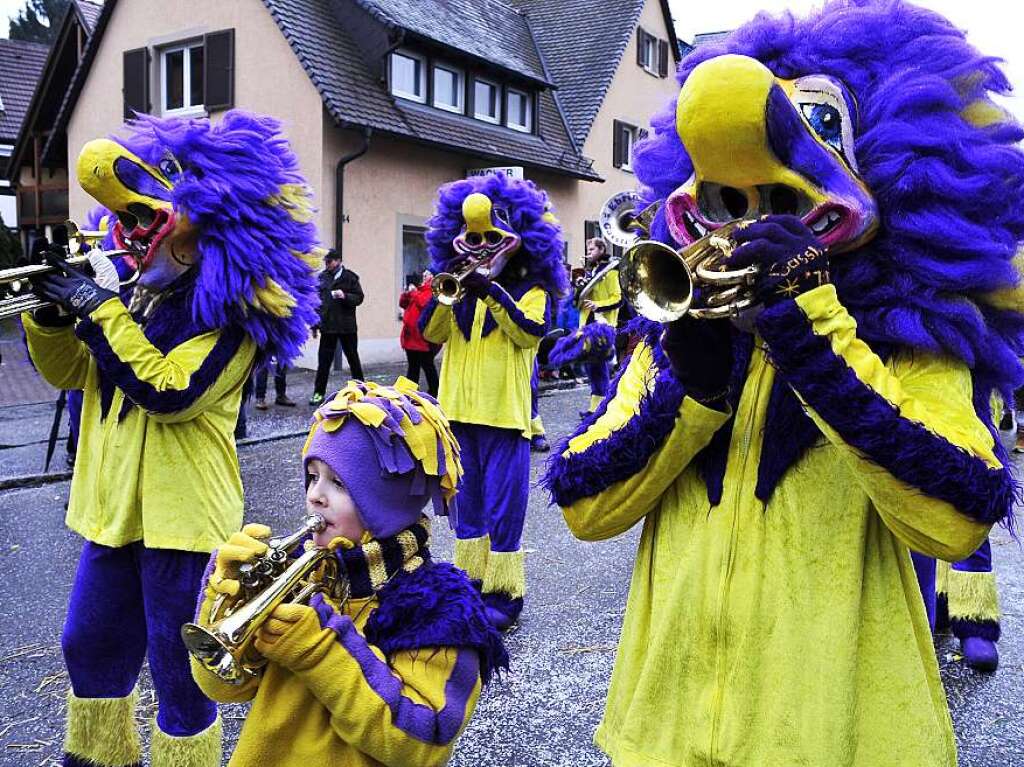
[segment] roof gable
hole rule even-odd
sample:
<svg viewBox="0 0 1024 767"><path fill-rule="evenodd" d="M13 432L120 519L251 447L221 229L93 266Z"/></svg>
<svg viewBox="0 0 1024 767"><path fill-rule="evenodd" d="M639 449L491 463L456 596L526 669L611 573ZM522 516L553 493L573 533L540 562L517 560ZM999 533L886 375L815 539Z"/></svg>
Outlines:
<svg viewBox="0 0 1024 767"><path fill-rule="evenodd" d="M0 125L0 142L13 144L16 140L47 58L49 47L43 44L5 39L0 39Z"/></svg>
<svg viewBox="0 0 1024 767"><path fill-rule="evenodd" d="M400 30L463 53L536 82L551 85L546 76L524 13L500 0L356 0L357 4L379 21L394 30Z"/></svg>

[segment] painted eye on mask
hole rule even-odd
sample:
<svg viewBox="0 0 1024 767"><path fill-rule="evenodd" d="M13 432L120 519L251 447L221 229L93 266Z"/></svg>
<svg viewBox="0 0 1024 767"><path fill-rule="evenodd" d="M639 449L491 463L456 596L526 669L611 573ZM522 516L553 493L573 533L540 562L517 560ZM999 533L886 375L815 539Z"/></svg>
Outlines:
<svg viewBox="0 0 1024 767"><path fill-rule="evenodd" d="M842 134L842 118L838 109L828 104L801 104L801 109L808 122L821 139L841 153L843 153Z"/></svg>
<svg viewBox="0 0 1024 767"><path fill-rule="evenodd" d="M157 167L161 174L169 181L173 181L183 173L182 169L180 165L174 157L167 153L160 161Z"/></svg>

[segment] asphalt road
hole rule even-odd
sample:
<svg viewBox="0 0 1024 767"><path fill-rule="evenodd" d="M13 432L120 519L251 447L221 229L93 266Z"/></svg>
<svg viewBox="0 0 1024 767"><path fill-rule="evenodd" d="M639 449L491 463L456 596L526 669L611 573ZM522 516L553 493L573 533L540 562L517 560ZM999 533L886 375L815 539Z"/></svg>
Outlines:
<svg viewBox="0 0 1024 767"><path fill-rule="evenodd" d="M538 767L543 766L595 767L609 763L590 743L601 714L624 608L638 531L634 530L609 543L585 544L571 538L557 510L548 507L542 491L533 491L526 528L529 592L521 625L508 636L513 672L487 689L471 723L456 749L452 764L458 767ZM68 483L0 492L0 710L0 765L58 765L67 681L60 656L59 639L66 601L80 544L62 525ZM1024 556L1018 545L999 533L994 548L1004 609L1002 665L995 675L980 675L961 665L955 640L943 636L936 641L960 746L962 767L1024 767ZM247 497L247 520L267 522L277 529L292 529L301 514L300 437L243 445L239 452ZM542 413L550 435L562 435L574 425L588 396L583 389L554 392L540 400ZM301 429L309 411L306 407L256 415L249 433L262 437ZM246 713L243 706L224 706L227 755ZM452 535L442 520L434 524L436 556L450 558ZM142 680L144 715L152 715L154 705L149 680ZM534 480L544 458L534 454ZM306 391L298 385L289 388L296 397ZM26 440L32 436L20 428L13 430ZM31 416L43 423L43 412Z"/></svg>

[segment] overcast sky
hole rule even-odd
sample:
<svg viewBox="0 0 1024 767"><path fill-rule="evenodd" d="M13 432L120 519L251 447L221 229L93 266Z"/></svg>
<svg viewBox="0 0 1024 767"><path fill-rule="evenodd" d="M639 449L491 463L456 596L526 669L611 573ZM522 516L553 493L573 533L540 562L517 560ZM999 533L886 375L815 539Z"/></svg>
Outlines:
<svg viewBox="0 0 1024 767"><path fill-rule="evenodd" d="M917 4L939 12L967 31L969 40L983 53L1006 59L1005 70L1018 92L1016 97L1007 102L1007 106L1024 120L1024 51L1021 44L1021 31L1024 20L1024 6L1002 0L916 0ZM790 9L799 15L822 5L821 0L674 0L669 0L679 36L690 43L695 33L730 30L752 17L761 9L774 13Z"/></svg>

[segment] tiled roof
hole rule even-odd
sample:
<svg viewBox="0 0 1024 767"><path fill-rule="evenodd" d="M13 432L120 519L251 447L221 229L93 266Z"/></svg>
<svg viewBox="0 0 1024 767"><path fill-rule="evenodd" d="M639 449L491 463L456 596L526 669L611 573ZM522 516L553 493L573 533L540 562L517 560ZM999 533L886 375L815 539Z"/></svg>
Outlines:
<svg viewBox="0 0 1024 767"><path fill-rule="evenodd" d="M89 2L89 0L73 0L86 27L86 30L91 33L95 29L96 23L102 11L102 3Z"/></svg>
<svg viewBox="0 0 1024 767"><path fill-rule="evenodd" d="M49 49L47 45L6 39L0 39L0 101L2 105L0 112L0 142L11 143L15 142L33 95L34 90L43 70Z"/></svg>
<svg viewBox="0 0 1024 767"><path fill-rule="evenodd" d="M515 0L518 7L527 13L551 77L558 85L557 95L577 146L582 147L588 135L623 55L631 55L625 49L633 34L644 6L644 0L589 0L585 2L569 2L565 0ZM665 0L661 4L670 36L670 48L677 53L674 29Z"/></svg>
<svg viewBox="0 0 1024 767"><path fill-rule="evenodd" d="M355 0L364 10L389 27L407 31L539 82L548 83L532 37L522 12L501 0Z"/></svg>
<svg viewBox="0 0 1024 767"><path fill-rule="evenodd" d="M331 0L263 0L320 94L327 109L338 124L348 127L364 127L502 162L538 167L589 179L598 179L589 161L576 151L549 89L542 91L539 101L540 135L524 134L392 97L378 77L370 70L363 52L355 43L342 20L333 13ZM543 66L538 58L538 66L543 75Z"/></svg>

